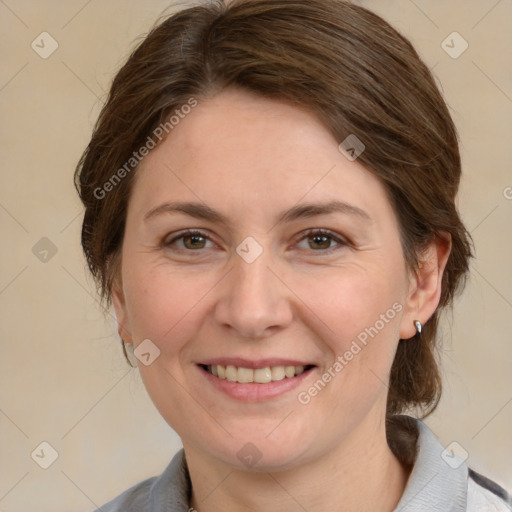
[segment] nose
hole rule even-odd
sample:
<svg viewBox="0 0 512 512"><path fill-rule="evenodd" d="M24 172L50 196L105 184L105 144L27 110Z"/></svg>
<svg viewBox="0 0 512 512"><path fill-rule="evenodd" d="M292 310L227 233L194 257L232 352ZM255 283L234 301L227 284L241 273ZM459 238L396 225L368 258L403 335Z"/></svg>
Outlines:
<svg viewBox="0 0 512 512"><path fill-rule="evenodd" d="M237 255L234 266L223 281L221 296L215 307L215 320L219 325L232 331L239 337L255 339L264 338L290 325L293 315L291 299L292 295L290 291L279 277L279 272L270 268L269 262L263 253L258 259L249 264Z"/></svg>

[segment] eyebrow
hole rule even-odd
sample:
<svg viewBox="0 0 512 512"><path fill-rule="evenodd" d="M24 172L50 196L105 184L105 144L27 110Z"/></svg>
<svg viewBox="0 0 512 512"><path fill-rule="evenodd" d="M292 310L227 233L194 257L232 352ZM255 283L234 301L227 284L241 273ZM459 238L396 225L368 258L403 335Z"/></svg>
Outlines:
<svg viewBox="0 0 512 512"><path fill-rule="evenodd" d="M353 205L338 200L334 200L326 203L308 203L295 206L279 214L274 225L293 221L306 218L334 213L340 213L346 215L355 216L366 221L371 221L371 217L363 210ZM146 222L153 218L163 214L182 213L198 219L224 224L229 227L231 224L229 220L226 216L203 203L197 202L166 202L148 211L144 216L143 220Z"/></svg>

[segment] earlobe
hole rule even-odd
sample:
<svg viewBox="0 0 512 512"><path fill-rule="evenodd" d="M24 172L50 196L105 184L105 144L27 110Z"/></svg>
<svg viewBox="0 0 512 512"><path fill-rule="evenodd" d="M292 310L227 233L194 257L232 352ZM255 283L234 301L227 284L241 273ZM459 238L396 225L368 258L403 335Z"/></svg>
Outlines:
<svg viewBox="0 0 512 512"><path fill-rule="evenodd" d="M401 339L411 339L418 331L416 322L419 321L421 325L425 324L434 313L439 304L442 290L442 280L451 249L451 236L447 233L442 233L435 238L421 256L419 267L411 276L411 284L399 334Z"/></svg>
<svg viewBox="0 0 512 512"><path fill-rule="evenodd" d="M111 293L112 299L112 303L117 321L117 327L120 338L126 343L132 343L132 338L131 331L128 326L126 310L126 305L121 280L117 278L113 284Z"/></svg>

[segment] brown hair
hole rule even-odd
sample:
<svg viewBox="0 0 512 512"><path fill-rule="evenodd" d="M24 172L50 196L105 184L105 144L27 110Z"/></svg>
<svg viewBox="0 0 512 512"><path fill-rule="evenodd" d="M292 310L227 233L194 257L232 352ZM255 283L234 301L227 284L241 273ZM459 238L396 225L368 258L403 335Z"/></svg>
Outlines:
<svg viewBox="0 0 512 512"><path fill-rule="evenodd" d="M156 26L133 53L114 79L107 102L99 117L90 142L77 167L75 181L85 209L82 233L82 244L90 270L96 279L103 300L110 303L113 280L117 273L130 191L136 171L126 165L136 150L144 145L156 128L192 98L204 99L229 86L236 86L264 96L283 100L308 109L316 115L340 142L353 133L367 146L357 160L379 178L385 187L398 218L405 258L410 270L417 270L422 249L437 236L451 235L452 248L444 275L439 308L424 326L422 333L409 340L400 340L391 372L388 400L388 417L411 407L418 407L426 416L437 406L441 391L441 379L436 360L436 335L440 309L450 304L468 270L471 253L471 240L458 215L454 201L462 172L456 131L446 105L429 70L408 41L379 16L361 7L339 0L220 0L179 11ZM120 180L112 182L115 172Z"/></svg>

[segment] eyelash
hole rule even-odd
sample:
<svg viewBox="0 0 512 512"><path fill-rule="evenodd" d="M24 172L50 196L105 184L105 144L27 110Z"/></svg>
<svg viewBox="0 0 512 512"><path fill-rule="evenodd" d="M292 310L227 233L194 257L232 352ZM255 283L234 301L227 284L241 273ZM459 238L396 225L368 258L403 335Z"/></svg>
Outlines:
<svg viewBox="0 0 512 512"><path fill-rule="evenodd" d="M319 249L317 250L311 249L311 251L323 254L328 254L350 244L344 239L327 230L321 229L311 229L306 231L298 241L298 243L309 238L320 237L325 237L337 243L338 245L334 247L330 247L326 249ZM212 241L206 233L198 230L188 230L181 233L169 241L164 241L164 246L169 247L179 240L189 237L195 236L203 238L209 241ZM203 249L195 249L179 248L179 250L191 253L195 252L199 252Z"/></svg>

